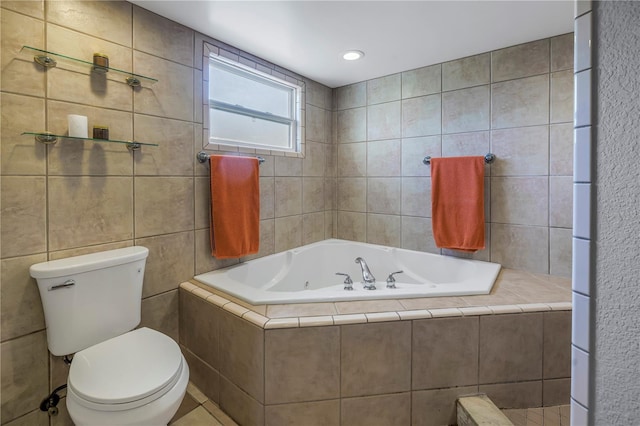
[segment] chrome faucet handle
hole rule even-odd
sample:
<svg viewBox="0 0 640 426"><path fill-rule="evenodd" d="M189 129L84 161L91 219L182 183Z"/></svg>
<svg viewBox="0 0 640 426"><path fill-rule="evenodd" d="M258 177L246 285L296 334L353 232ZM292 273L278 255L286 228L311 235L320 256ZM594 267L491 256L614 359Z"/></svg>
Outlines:
<svg viewBox="0 0 640 426"><path fill-rule="evenodd" d="M396 288L395 282L396 282L395 278L393 276L397 274L403 273L402 269L401 271L397 271L390 274L389 275L386 281L387 285L385 286L388 288Z"/></svg>
<svg viewBox="0 0 640 426"><path fill-rule="evenodd" d="M339 273L339 272L335 274L337 275L344 276L346 277L344 281L345 287L344 285L344 290L353 290L353 282L349 275L350 274L343 273Z"/></svg>

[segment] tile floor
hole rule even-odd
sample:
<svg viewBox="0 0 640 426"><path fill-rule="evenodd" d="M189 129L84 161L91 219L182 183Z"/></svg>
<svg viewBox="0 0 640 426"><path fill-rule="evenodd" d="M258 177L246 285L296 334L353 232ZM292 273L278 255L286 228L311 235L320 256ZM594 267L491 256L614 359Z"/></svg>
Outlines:
<svg viewBox="0 0 640 426"><path fill-rule="evenodd" d="M209 400L204 394L190 382L183 403L169 426L239 426L220 409L218 405ZM514 426L570 426L570 405L565 405L558 406L524 409L506 409L502 412L513 422Z"/></svg>

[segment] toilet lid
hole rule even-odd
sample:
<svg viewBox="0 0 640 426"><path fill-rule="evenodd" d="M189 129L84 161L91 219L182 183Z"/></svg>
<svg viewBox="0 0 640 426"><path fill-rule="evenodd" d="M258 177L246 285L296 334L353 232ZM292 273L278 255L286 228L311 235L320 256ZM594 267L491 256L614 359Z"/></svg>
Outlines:
<svg viewBox="0 0 640 426"><path fill-rule="evenodd" d="M74 356L69 373L68 386L81 398L99 404L120 404L142 399L157 392L172 383L181 370L182 355L178 345L168 336L147 328L141 328L108 340L78 352Z"/></svg>

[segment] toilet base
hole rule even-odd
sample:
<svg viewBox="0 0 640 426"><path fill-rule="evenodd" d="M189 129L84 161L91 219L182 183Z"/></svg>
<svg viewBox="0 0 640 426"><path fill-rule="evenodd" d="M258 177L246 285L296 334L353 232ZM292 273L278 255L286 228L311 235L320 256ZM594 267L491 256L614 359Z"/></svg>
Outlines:
<svg viewBox="0 0 640 426"><path fill-rule="evenodd" d="M72 390L68 389L66 401L68 411L71 418L76 426L99 426L103 425L116 426L154 426L167 425L178 409L185 395L189 377L189 368L183 356L183 369L179 379L172 388L159 398L145 405L133 409L120 411L103 411L90 409L82 405L77 401L78 397Z"/></svg>

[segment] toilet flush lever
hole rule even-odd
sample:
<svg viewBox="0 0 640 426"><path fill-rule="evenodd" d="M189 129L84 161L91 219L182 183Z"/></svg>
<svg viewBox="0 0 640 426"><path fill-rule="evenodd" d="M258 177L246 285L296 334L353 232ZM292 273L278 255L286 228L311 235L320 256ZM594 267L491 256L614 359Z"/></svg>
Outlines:
<svg viewBox="0 0 640 426"><path fill-rule="evenodd" d="M54 285L48 288L48 291L56 290L73 286L76 284L74 280L72 279L70 279L61 284L55 285Z"/></svg>

